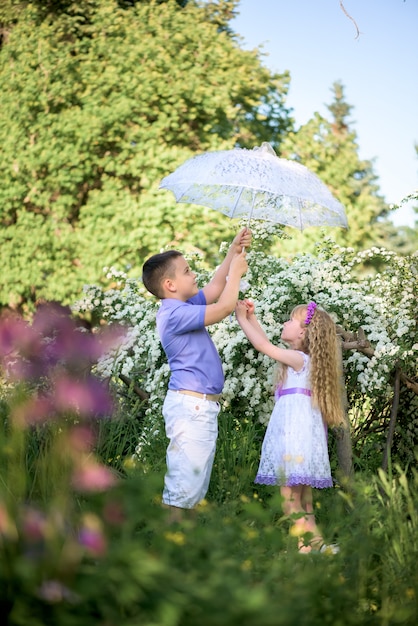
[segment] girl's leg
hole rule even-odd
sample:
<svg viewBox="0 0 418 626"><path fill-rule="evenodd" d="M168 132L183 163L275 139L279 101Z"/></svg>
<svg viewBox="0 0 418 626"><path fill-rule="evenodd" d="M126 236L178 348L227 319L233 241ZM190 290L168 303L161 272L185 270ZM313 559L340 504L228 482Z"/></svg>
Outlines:
<svg viewBox="0 0 418 626"><path fill-rule="evenodd" d="M305 518L306 522L305 524L306 532L310 532L313 536L310 542L310 546L315 548L319 548L323 543L323 538L319 529L317 525L313 509L313 497L312 488L307 485L303 485L302 490L301 501L303 509L305 512Z"/></svg>
<svg viewBox="0 0 418 626"><path fill-rule="evenodd" d="M310 486L302 485L296 485L294 486L286 486L281 488L281 494L284 499L283 508L286 515L299 514L304 514L294 521L294 531L298 538L298 545L300 552L310 552L313 546L322 544L323 540L315 521L315 517L313 513L312 494L312 490ZM311 533L313 537L309 545L305 546L303 535L306 533Z"/></svg>
<svg viewBox="0 0 418 626"><path fill-rule="evenodd" d="M303 485L296 485L294 486L287 486L281 487L281 494L284 500L283 503L283 510L286 515L290 516L305 513L302 503L302 493ZM311 547L305 547L302 536L307 532L305 529L305 524L306 520L304 514L293 521L293 527L291 530L292 535L294 533L298 538L298 547L301 552L305 552L310 551Z"/></svg>
<svg viewBox="0 0 418 626"><path fill-rule="evenodd" d="M302 485L297 485L295 486L285 486L281 487L281 494L284 499L283 506L284 513L287 515L291 515L295 513L303 512L301 496L302 498Z"/></svg>

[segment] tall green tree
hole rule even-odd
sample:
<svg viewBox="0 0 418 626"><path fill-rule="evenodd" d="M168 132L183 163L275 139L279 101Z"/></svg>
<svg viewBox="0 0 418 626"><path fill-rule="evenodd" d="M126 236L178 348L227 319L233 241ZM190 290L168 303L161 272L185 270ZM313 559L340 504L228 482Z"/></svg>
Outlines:
<svg viewBox="0 0 418 626"><path fill-rule="evenodd" d="M40 298L70 301L79 296L83 283L100 282L104 266L116 265L138 276L144 258L167 244L198 247L214 256L231 223L213 211L176 205L170 193L157 190L160 179L196 152L240 146L252 146L275 137L277 146L293 124L284 102L289 80L288 74L274 74L264 67L259 51L242 51L238 37L225 27L237 1L177 3L173 0L130 2L112 0L52 1L20 4L13 22L10 11L2 20L7 27L0 51L0 77L2 88L0 111L0 177L0 244L2 249L3 269L0 284L0 305L26 306Z"/></svg>
<svg viewBox="0 0 418 626"><path fill-rule="evenodd" d="M378 178L373 169L373 161L360 159L356 132L349 118L353 107L345 100L343 84L336 82L332 86L333 100L327 107L330 113L329 120L316 112L310 120L296 131L289 134L281 146L281 156L299 161L319 176L330 189L333 194L345 207L349 225L348 230L335 229L326 229L326 234L342 245L352 246L356 249L363 249L369 246L387 243L387 225L383 221L389 213L389 208L379 191ZM281 242L281 248L286 251L313 250L316 241L323 236L323 232L316 229L307 229L302 234L292 231L291 239L287 242Z"/></svg>

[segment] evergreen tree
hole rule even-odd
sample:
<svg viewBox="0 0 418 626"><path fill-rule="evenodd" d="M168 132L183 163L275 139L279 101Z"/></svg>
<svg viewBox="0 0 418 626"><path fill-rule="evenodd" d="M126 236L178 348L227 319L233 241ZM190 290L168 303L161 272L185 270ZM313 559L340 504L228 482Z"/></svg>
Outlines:
<svg viewBox="0 0 418 626"><path fill-rule="evenodd" d="M316 112L311 120L287 137L281 147L281 156L296 160L318 175L321 180L328 186L333 194L345 207L349 226L348 230L335 229L308 229L302 233L292 231L290 241L280 243L281 249L287 252L314 250L315 242L324 236L331 236L338 244L351 246L357 249L363 249L373 245L384 245L387 241L387 223L383 221L389 213L389 207L379 193L377 176L373 170L373 161L360 159L358 153L357 135L351 124L349 117L353 107L345 101L343 84L336 82L333 86L333 101L327 107L331 115L330 119L325 118Z"/></svg>

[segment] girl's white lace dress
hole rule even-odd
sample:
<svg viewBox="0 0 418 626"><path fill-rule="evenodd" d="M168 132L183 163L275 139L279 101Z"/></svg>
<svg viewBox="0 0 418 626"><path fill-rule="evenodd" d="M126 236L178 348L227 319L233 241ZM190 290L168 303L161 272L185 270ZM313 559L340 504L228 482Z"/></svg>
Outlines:
<svg viewBox="0 0 418 626"><path fill-rule="evenodd" d="M310 395L309 369L310 357L302 352L304 363L302 368L298 373L289 366L286 380L282 388L275 391L276 402L269 421L262 446L261 458L255 482L261 484L275 484L283 486L308 485L317 488L324 488L333 486L328 452L327 429L319 409L313 408Z"/></svg>

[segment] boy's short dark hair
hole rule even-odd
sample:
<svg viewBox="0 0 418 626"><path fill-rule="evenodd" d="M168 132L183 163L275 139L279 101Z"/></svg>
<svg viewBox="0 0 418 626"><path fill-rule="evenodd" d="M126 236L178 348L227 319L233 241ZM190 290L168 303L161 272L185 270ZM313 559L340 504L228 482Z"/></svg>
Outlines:
<svg viewBox="0 0 418 626"><path fill-rule="evenodd" d="M163 298L164 295L161 289L161 283L164 278L173 276L174 272L173 264L173 260L183 255L178 250L169 250L152 256L144 263L142 270L142 281L147 290L159 299Z"/></svg>

